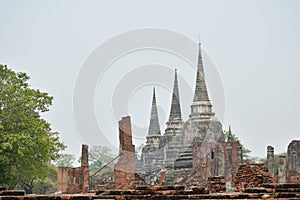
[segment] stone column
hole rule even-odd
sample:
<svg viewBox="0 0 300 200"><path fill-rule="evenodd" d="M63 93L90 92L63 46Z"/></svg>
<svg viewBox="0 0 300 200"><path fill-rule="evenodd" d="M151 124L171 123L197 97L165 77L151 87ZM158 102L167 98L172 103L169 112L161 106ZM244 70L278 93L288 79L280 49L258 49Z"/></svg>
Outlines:
<svg viewBox="0 0 300 200"><path fill-rule="evenodd" d="M272 175L274 178L274 148L271 146L267 146L267 166L268 170Z"/></svg>
<svg viewBox="0 0 300 200"><path fill-rule="evenodd" d="M282 155L283 156L279 156L278 171L278 183L286 183L286 156Z"/></svg>

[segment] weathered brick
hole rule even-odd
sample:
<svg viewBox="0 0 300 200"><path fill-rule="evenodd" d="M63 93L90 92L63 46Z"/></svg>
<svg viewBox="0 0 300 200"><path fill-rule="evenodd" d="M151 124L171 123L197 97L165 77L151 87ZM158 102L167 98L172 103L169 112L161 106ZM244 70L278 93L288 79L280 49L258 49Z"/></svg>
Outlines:
<svg viewBox="0 0 300 200"><path fill-rule="evenodd" d="M74 168L70 167L58 167L58 191L60 191L63 193L84 193L88 192L89 186L89 174L88 153L88 146L86 145L82 145L81 166L79 167Z"/></svg>
<svg viewBox="0 0 300 200"><path fill-rule="evenodd" d="M288 153L288 164L287 169L288 167L287 174L287 182L290 183L300 183L300 140L293 140L288 146L287 155Z"/></svg>
<svg viewBox="0 0 300 200"><path fill-rule="evenodd" d="M132 182L135 181L135 147L132 142L132 138L131 123L130 118L128 115L127 117L123 117L119 122L119 134L120 148L119 152L120 156L118 161L115 165L114 168L114 177L116 188L117 189L128 189L132 187Z"/></svg>

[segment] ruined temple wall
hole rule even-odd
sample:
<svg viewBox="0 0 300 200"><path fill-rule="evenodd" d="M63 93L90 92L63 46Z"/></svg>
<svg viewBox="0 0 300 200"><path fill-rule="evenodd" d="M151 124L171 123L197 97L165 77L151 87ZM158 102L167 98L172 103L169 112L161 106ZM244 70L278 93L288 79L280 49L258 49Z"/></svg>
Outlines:
<svg viewBox="0 0 300 200"><path fill-rule="evenodd" d="M268 168L262 163L258 163L254 164L241 164L236 175L235 182L235 187L238 191L242 191L246 188L261 187L263 184L268 183L273 183L273 176L268 172Z"/></svg>
<svg viewBox="0 0 300 200"><path fill-rule="evenodd" d="M68 176L70 168L71 167L58 167L58 175L57 173L58 179L58 188L57 190L62 192L63 193L67 193L68 189Z"/></svg>
<svg viewBox="0 0 300 200"><path fill-rule="evenodd" d="M231 141L233 142L226 142L224 143L226 147L225 158L225 174L226 186L228 189L232 188L234 184L233 183L239 167L242 162L242 149L240 143L236 141Z"/></svg>
<svg viewBox="0 0 300 200"><path fill-rule="evenodd" d="M79 167L74 168L70 167L58 167L58 173L57 177L58 181L58 191L60 191L63 193L83 193L88 192L89 188L89 174L88 153L88 146L84 144L82 145L81 166Z"/></svg>
<svg viewBox="0 0 300 200"><path fill-rule="evenodd" d="M131 123L130 118L128 115L127 117L123 117L121 121L119 121L119 130L120 152L120 156L118 162L115 164L114 169L114 178L116 185L116 189L127 189L131 188L131 184L135 179L135 147L132 143L132 138Z"/></svg>
<svg viewBox="0 0 300 200"><path fill-rule="evenodd" d="M215 147L220 144L213 143L201 142L195 142L193 146L193 170L191 171L198 171L198 173L197 178L199 182L203 182L205 183L207 182L207 178L211 176L217 176L218 174L218 169L223 169L223 174L224 176L224 154L223 155L222 153L223 157L221 160L222 164L218 165L217 161L215 166L215 154L219 154L219 152L214 151ZM223 165L223 166L221 166L219 165Z"/></svg>
<svg viewBox="0 0 300 200"><path fill-rule="evenodd" d="M68 194L77 193L84 193L88 192L89 183L88 182L88 174L85 173L85 169L81 167L74 168L70 167L58 167L58 191L60 191L63 193L70 193Z"/></svg>
<svg viewBox="0 0 300 200"><path fill-rule="evenodd" d="M235 175L238 169L239 164L241 164L241 160L240 156L241 156L239 152L240 146L239 142L194 142L193 149L193 166L192 173L195 173L197 170L197 179L199 182L206 183L209 177L218 176L224 176L228 187L231 187Z"/></svg>
<svg viewBox="0 0 300 200"><path fill-rule="evenodd" d="M300 140L293 140L288 146L287 155L288 153L287 175L287 182L290 183L300 183Z"/></svg>

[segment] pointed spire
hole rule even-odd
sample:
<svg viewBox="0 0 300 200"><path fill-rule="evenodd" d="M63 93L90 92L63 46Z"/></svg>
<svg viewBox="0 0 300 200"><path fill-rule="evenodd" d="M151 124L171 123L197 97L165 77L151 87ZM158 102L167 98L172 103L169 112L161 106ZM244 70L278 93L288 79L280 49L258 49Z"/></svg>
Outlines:
<svg viewBox="0 0 300 200"><path fill-rule="evenodd" d="M196 84L194 98L193 102L191 106L191 110L190 119L194 121L200 121L198 120L208 119L214 116L214 114L212 111L212 105L209 99L209 98L206 86L203 64L201 52L201 45L199 42L198 66L197 67Z"/></svg>
<svg viewBox="0 0 300 200"><path fill-rule="evenodd" d="M193 102L202 101L209 101L208 93L207 91L205 79L203 64L201 50L201 45L199 41L199 45L198 62L197 71L196 84L194 98Z"/></svg>
<svg viewBox="0 0 300 200"><path fill-rule="evenodd" d="M175 74L173 90L172 100L170 112L169 121L180 120L182 120L181 111L179 95L178 85L177 74L177 69L175 69Z"/></svg>
<svg viewBox="0 0 300 200"><path fill-rule="evenodd" d="M231 127L229 124L229 130L228 137L227 141L230 142L234 141L234 139L231 131Z"/></svg>
<svg viewBox="0 0 300 200"><path fill-rule="evenodd" d="M152 102L151 115L149 128L148 132L148 136L155 135L159 134L159 135L161 134L160 129L158 117L158 115L156 101L155 92L155 88L153 88L153 97Z"/></svg>

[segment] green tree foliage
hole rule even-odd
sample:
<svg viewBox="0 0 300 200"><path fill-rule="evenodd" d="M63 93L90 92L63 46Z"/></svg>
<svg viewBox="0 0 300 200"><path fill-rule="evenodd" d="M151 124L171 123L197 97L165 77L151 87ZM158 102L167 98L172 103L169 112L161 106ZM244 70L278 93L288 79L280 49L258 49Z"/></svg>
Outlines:
<svg viewBox="0 0 300 200"><path fill-rule="evenodd" d="M30 78L26 73L17 73L10 69L6 66L0 65L0 156L0 185L6 185L12 188L17 186L25 189L28 193L32 193L33 184L35 180L42 179L48 175L50 169L48 163L58 158L59 152L65 148L64 144L60 142L57 132L53 132L48 122L41 118L41 114L47 112L52 102L53 98L46 93L36 89L32 89L28 82Z"/></svg>
<svg viewBox="0 0 300 200"><path fill-rule="evenodd" d="M49 166L50 169L48 174L44 179L40 179L34 180L33 185L33 191L31 191L35 194L52 194L56 192L57 190L57 168L55 165L51 164Z"/></svg>
<svg viewBox="0 0 300 200"><path fill-rule="evenodd" d="M59 167L73 167L73 164L75 160L75 156L72 154L60 154L58 159L56 160L55 165Z"/></svg>
<svg viewBox="0 0 300 200"><path fill-rule="evenodd" d="M110 148L105 146L92 146L89 152L89 161L90 175L92 175L93 174L107 163L112 160L115 156ZM92 177L91 176L90 183L90 187L93 188L94 188L95 183L100 179L105 179L107 176L108 178L113 176L113 169L112 167L108 167L101 170L101 171Z"/></svg>
<svg viewBox="0 0 300 200"><path fill-rule="evenodd" d="M89 152L89 164L90 170L91 172L95 172L97 170L105 164L114 158L114 154L113 154L111 149L109 147L103 146L92 146Z"/></svg>
<svg viewBox="0 0 300 200"><path fill-rule="evenodd" d="M239 141L242 147L242 155L243 159L248 159L250 158L249 154L251 153L251 150L250 150L243 145L237 136L233 133L231 133L232 135L233 140L235 141ZM224 130L224 136L226 141L228 140L229 132L230 131Z"/></svg>

